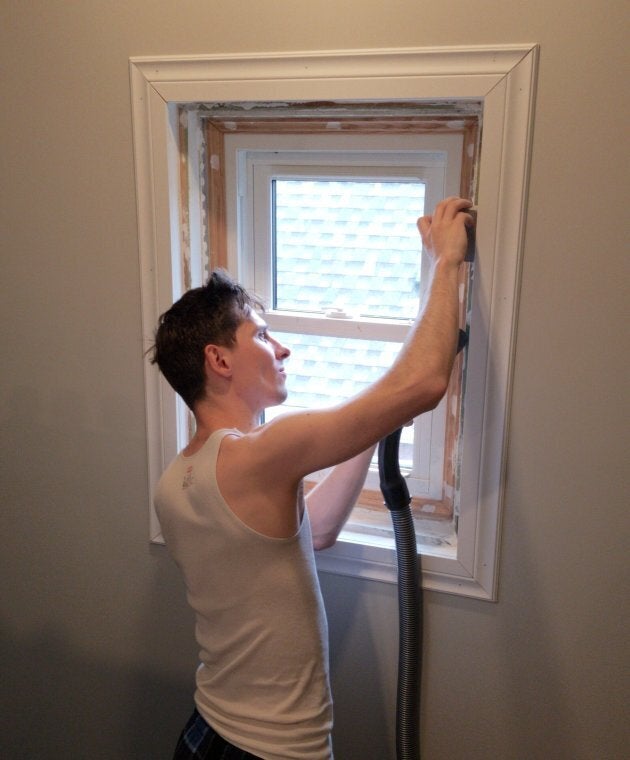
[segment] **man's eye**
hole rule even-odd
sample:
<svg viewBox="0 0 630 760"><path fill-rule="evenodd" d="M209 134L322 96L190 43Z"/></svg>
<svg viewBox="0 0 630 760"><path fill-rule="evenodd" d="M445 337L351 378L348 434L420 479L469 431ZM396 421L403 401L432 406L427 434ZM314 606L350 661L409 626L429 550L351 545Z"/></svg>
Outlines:
<svg viewBox="0 0 630 760"><path fill-rule="evenodd" d="M259 333L259 337L263 340L267 341L268 340L268 336L266 332L265 333L264 331Z"/></svg>

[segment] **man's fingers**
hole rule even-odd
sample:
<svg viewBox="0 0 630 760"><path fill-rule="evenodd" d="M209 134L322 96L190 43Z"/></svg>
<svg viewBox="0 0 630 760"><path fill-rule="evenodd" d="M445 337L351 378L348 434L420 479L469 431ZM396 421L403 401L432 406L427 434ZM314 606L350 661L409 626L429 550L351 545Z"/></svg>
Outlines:
<svg viewBox="0 0 630 760"><path fill-rule="evenodd" d="M438 203L434 215L435 217L441 219L446 217L452 219L461 211L465 211L473 205L470 200L461 198L456 196L451 196Z"/></svg>
<svg viewBox="0 0 630 760"><path fill-rule="evenodd" d="M429 232L432 221L432 216L428 215L419 218L417 222L417 226L420 233L424 242Z"/></svg>
<svg viewBox="0 0 630 760"><path fill-rule="evenodd" d="M472 226L474 222L472 216L466 213L473 205L470 200L461 198L456 196L452 196L443 200L438 203L433 214L420 217L417 222L417 226L421 236L423 244L426 248L430 248L431 232L431 228L433 224L440 226L442 222L450 223L456 218L459 213L465 212L464 223L468 226Z"/></svg>

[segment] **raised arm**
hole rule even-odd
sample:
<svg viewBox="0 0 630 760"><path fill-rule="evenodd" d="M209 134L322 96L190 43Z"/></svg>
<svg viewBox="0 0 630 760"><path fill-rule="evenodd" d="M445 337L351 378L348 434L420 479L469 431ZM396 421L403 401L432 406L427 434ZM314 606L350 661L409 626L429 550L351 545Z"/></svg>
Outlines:
<svg viewBox="0 0 630 760"><path fill-rule="evenodd" d="M459 267L464 258L467 246L466 225L473 223L466 211L471 205L470 201L458 198L448 198L440 203L432 216L422 217L418 223L424 246L431 259L431 269L425 304L413 325L394 364L380 379L355 397L337 406L327 409L293 413L281 416L251 434L252 453L265 474L264 479L272 485L278 480L296 480L310 473L352 458L407 421L436 406L446 391L455 357L458 333Z"/></svg>

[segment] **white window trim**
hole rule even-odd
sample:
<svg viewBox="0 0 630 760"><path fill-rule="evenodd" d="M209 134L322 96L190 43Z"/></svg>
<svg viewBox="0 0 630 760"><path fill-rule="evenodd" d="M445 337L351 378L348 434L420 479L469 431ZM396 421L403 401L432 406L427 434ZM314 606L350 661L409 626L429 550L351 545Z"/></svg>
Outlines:
<svg viewBox="0 0 630 760"><path fill-rule="evenodd" d="M521 254L524 229L538 49L534 44L499 47L443 48L144 58L130 59L140 257L143 335L150 346L158 316L172 304L175 263L180 261L178 201L178 106L188 103L249 101L474 99L483 101L483 144L479 164L477 245L479 252L475 265L468 373L485 379L483 397L466 405L463 439L464 451L476 451L476 456L463 456L461 500L457 549L453 555L423 557L423 585L428 588L488 600L496 600L501 515ZM149 492L151 505L158 477L177 451L175 395L153 367L147 365L145 379ZM348 541L340 548L318 553L319 569L390 581L397 579L393 552ZM160 541L159 527L151 506L150 540Z"/></svg>

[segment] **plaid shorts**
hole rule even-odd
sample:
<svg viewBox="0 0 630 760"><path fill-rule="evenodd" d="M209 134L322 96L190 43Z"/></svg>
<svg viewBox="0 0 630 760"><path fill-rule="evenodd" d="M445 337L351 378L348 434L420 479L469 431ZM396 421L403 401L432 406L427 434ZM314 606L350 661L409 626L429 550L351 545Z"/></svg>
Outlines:
<svg viewBox="0 0 630 760"><path fill-rule="evenodd" d="M196 709L195 709L180 737L172 760L261 760L261 759L229 743L220 736L209 726Z"/></svg>

